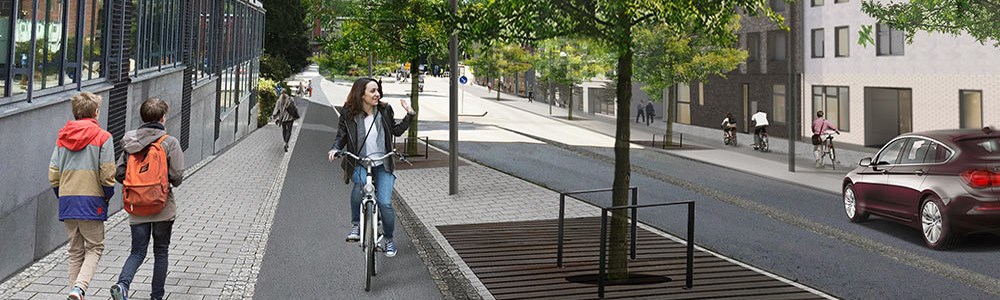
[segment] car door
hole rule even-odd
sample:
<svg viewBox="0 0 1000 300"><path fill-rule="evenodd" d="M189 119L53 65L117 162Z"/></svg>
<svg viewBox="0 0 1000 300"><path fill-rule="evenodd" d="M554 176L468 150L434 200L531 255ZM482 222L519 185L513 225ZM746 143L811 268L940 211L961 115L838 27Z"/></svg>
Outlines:
<svg viewBox="0 0 1000 300"><path fill-rule="evenodd" d="M886 213L887 209L884 198L887 194L886 190L888 181L888 172L897 160L907 139L905 138L900 138L891 141L879 151L868 167L864 167L859 173L861 179L855 182L855 191L860 200L864 203L865 209L874 212Z"/></svg>
<svg viewBox="0 0 1000 300"><path fill-rule="evenodd" d="M918 205L923 187L924 182L931 165L926 159L928 152L933 153L934 143L927 139L914 137L907 140L899 157L898 162L889 169L887 175L887 182L884 199L885 207L888 213L896 217L907 220L913 220L917 215L915 209Z"/></svg>

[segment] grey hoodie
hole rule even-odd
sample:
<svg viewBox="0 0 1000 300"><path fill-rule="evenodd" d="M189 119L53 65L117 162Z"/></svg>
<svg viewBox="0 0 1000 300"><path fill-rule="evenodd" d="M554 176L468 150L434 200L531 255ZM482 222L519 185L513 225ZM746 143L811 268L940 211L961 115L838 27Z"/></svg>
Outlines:
<svg viewBox="0 0 1000 300"><path fill-rule="evenodd" d="M142 124L139 129L127 132L122 139L122 146L125 152L118 160L116 172L116 178L119 182L123 182L125 177L128 155L142 151L150 144L154 142L167 133L163 129L163 125L157 122ZM175 188L183 182L183 153L178 140L172 136L167 136L161 144L168 157L168 180ZM173 190L171 188L165 207L160 213L150 216L136 216L130 215L130 225L152 222L169 221L176 219L176 207Z"/></svg>

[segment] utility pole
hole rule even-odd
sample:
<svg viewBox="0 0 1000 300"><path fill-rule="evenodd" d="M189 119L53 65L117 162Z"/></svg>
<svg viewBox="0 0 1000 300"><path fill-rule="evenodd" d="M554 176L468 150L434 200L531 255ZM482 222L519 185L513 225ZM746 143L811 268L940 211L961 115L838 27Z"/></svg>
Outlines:
<svg viewBox="0 0 1000 300"><path fill-rule="evenodd" d="M801 3L795 2L790 5L789 14L789 35L787 48L788 66L788 82L786 90L786 117L788 141L788 172L795 172L795 144L799 137L799 133L797 124L798 114L797 105L800 101L800 97L796 95L798 81L796 79L796 66L797 58L795 54L797 35L796 24L797 26L796 13Z"/></svg>
<svg viewBox="0 0 1000 300"><path fill-rule="evenodd" d="M458 171L457 167L458 147L458 77L453 74L449 78L450 85L449 90L449 165L449 195L455 195L458 191ZM457 62L458 58L458 52L457 47L458 42L456 29L452 28L449 44L450 62L450 68L453 72L458 70ZM452 14L457 16L457 0L450 0Z"/></svg>

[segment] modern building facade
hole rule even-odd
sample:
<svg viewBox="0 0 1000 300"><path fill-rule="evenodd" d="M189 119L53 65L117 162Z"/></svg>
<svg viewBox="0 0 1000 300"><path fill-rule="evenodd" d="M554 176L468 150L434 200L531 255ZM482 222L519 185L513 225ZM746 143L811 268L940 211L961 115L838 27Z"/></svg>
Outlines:
<svg viewBox="0 0 1000 300"><path fill-rule="evenodd" d="M62 225L57 219L58 206L45 172L59 130L72 116L69 98L80 91L89 91L103 97L98 121L118 142L126 130L137 128L141 123L137 107L147 98L156 97L164 100L171 106L165 124L169 133L181 141L187 168L218 152L256 128L256 88L263 41L264 11L260 1L233 0L0 0L0 98L0 152L3 158L0 172L0 241L0 278L5 278L64 243L67 239ZM121 209L120 191L112 201L112 212ZM116 157L122 154L121 145L115 142Z"/></svg>
<svg viewBox="0 0 1000 300"><path fill-rule="evenodd" d="M1000 94L1000 48L982 44L967 36L918 33L911 44L906 43L900 31L882 25L861 11L861 0L808 0L790 4L771 0L771 8L789 18L790 9L797 9L796 23L792 25L796 34L793 57L796 65L798 97L788 97L785 87L789 80L785 47L788 42L787 33L769 21L758 18L744 18L740 33L740 46L749 52L750 58L739 69L729 73L727 79L712 78L707 82L679 86L676 110L678 123L717 128L728 111L737 116L739 130L750 132L749 116L761 108L768 113L771 125L768 132L773 136L788 137L785 107L796 101L801 128L790 135L802 140L811 135L811 123L817 111L824 111L828 119L842 129L838 142L870 147L879 147L901 133L939 129L974 128L1000 124L1000 104L990 96ZM858 33L864 25L873 26L872 34L875 44L866 47L858 44Z"/></svg>

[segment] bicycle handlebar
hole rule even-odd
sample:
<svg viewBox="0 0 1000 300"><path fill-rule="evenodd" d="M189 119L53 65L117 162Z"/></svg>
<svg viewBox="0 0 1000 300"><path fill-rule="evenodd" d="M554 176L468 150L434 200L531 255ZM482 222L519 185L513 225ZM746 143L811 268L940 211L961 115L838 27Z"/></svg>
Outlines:
<svg viewBox="0 0 1000 300"><path fill-rule="evenodd" d="M379 157L373 157L375 158L369 157L361 158L354 154L347 151L342 150L334 152L336 156L342 155L346 155L350 157L360 161L364 164L369 164L375 161L380 160L394 156L398 157L402 161L408 164L413 165L406 158L403 154L399 153L394 150L387 153Z"/></svg>

